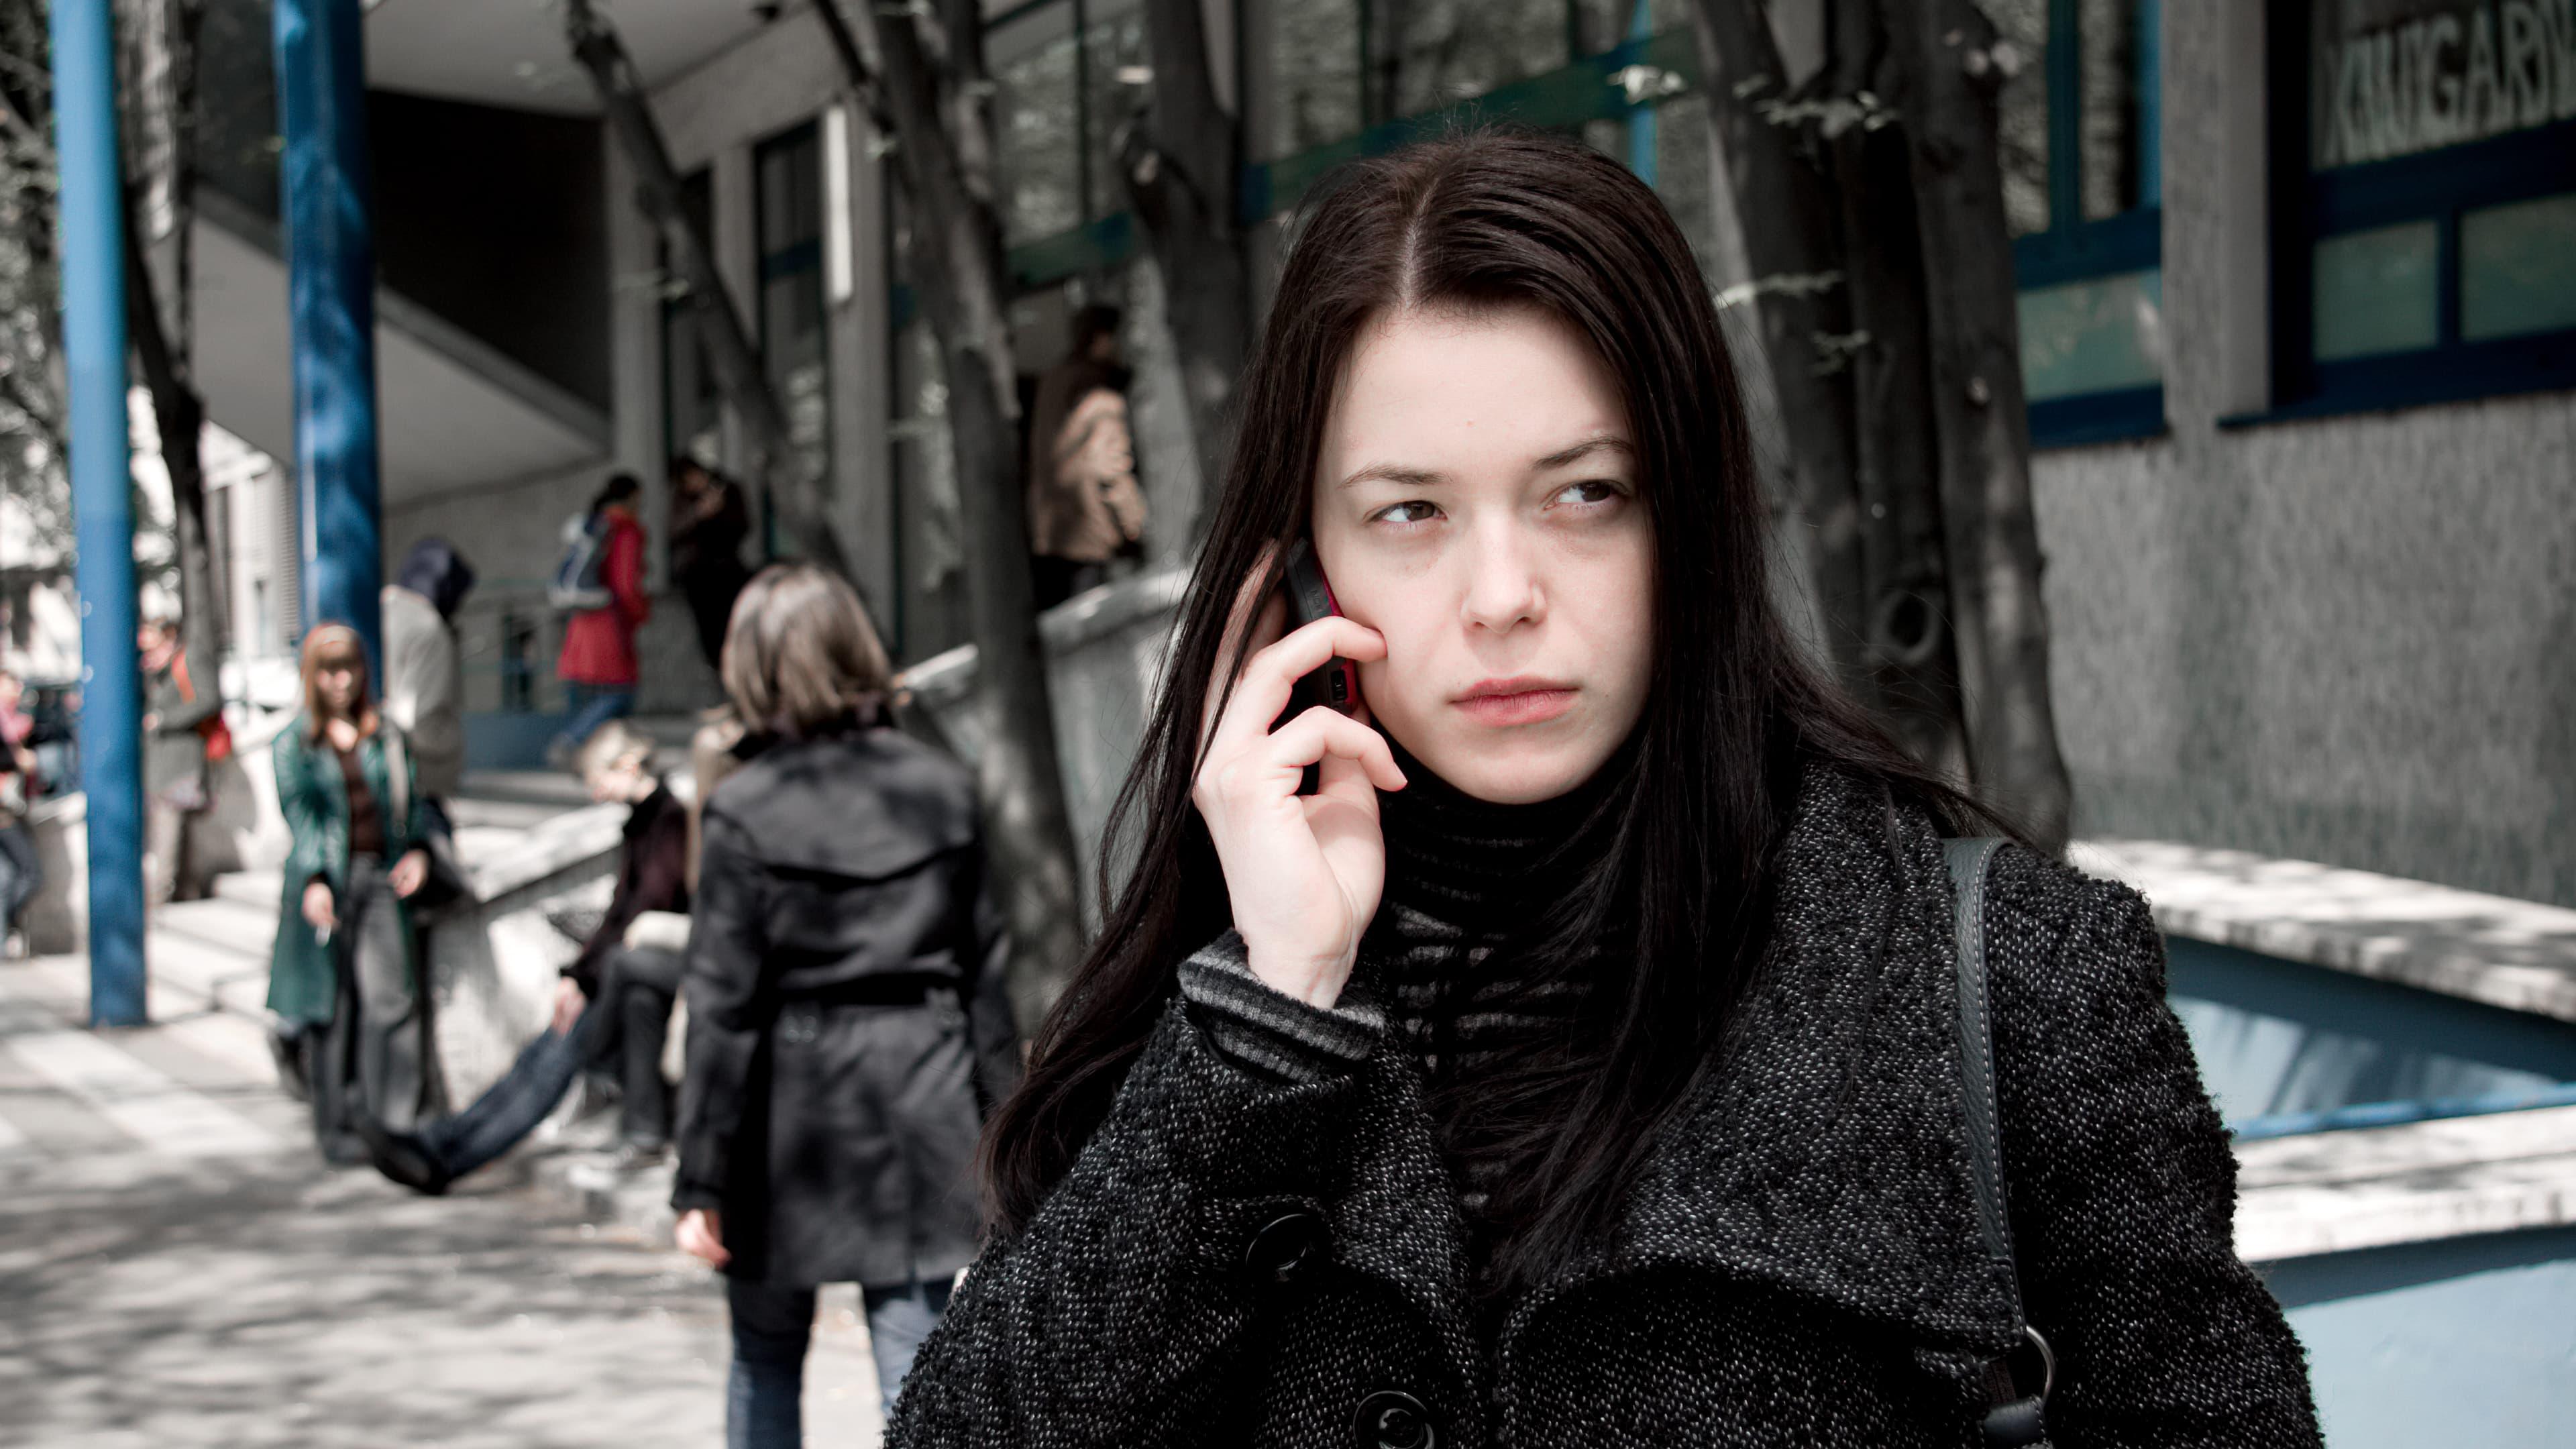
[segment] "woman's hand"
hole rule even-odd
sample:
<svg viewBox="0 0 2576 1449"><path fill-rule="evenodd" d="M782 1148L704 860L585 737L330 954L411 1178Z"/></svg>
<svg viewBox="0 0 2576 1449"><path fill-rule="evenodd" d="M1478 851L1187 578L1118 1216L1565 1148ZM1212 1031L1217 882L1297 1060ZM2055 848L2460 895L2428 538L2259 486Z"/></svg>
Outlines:
<svg viewBox="0 0 2576 1449"><path fill-rule="evenodd" d="M568 1034L587 1005L587 998L580 984L571 977L564 977L559 980L552 1011L551 1030L558 1035Z"/></svg>
<svg viewBox="0 0 2576 1449"><path fill-rule="evenodd" d="M720 1270L730 1262L730 1255L722 1241L722 1226L720 1214L712 1209L692 1209L681 1215L675 1230L676 1243L684 1251Z"/></svg>
<svg viewBox="0 0 2576 1449"><path fill-rule="evenodd" d="M318 932L328 933L336 928L335 898L327 881L317 879L307 884L302 897L301 910L303 918Z"/></svg>
<svg viewBox="0 0 2576 1449"><path fill-rule="evenodd" d="M1208 826L1228 887L1235 927L1244 939L1254 974L1276 990L1323 1008L1336 1002L1354 966L1359 939L1376 912L1386 869L1375 790L1403 788L1406 782L1383 738L1364 721L1318 704L1271 733L1268 726L1288 706L1295 681L1335 656L1364 661L1385 656L1383 636L1344 617L1317 620L1283 637L1285 603L1275 590L1255 592L1269 571L1267 556L1238 595L1209 694L1193 800ZM1221 716L1217 708L1232 661L1250 653ZM1319 765L1319 790L1309 797L1296 793L1307 765Z"/></svg>
<svg viewBox="0 0 2576 1449"><path fill-rule="evenodd" d="M406 899L417 893L425 882L430 861L425 849L415 847L400 858L388 873L388 882L397 896Z"/></svg>

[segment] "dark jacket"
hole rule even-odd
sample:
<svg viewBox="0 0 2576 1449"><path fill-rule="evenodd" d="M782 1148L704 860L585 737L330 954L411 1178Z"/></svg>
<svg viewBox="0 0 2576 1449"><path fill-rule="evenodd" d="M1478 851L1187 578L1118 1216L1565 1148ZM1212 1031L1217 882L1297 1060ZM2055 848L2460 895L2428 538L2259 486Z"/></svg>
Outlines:
<svg viewBox="0 0 2576 1449"><path fill-rule="evenodd" d="M2006 1294L1981 1245L1963 1136L1949 886L1934 826L1821 766L1805 782L1779 856L1773 937L1707 1085L1664 1141L1608 1231L1511 1308L1495 1345L1473 1335L1461 1222L1409 1054L1383 1045L1345 1077L1274 1086L1213 1052L1184 1006L1171 1004L1090 1144L1020 1235L990 1245L919 1355L889 1429L890 1447L1432 1444L1375 1415L1408 1394L1453 1446L1972 1446L1980 1443L1981 1368L2012 1342ZM2164 993L2160 939L2139 896L2014 849L1995 864L1987 910L2009 1202L2028 1312L2059 1358L2049 1417L2056 1446L2314 1446L2318 1441L2299 1349L2271 1295L2232 1252L2233 1158ZM1281 1275L1305 1232L1321 1232L1321 1250Z"/></svg>
<svg viewBox="0 0 2576 1449"><path fill-rule="evenodd" d="M667 787L657 787L650 796L633 806L624 825L617 879L605 914L574 960L562 967L562 974L574 980L587 997L597 997L599 969L609 953L620 945L636 917L646 912L685 912L690 908L687 881L688 811Z"/></svg>
<svg viewBox="0 0 2576 1449"><path fill-rule="evenodd" d="M771 747L725 778L708 798L685 984L689 1015L674 1207L721 1209L732 1275L781 1286L851 1281L873 1286L946 1280L973 1258L977 1219L970 1163L986 1110L1016 1083L1020 1056L1003 978L1008 943L984 887L985 860L972 779L961 764L887 727Z"/></svg>

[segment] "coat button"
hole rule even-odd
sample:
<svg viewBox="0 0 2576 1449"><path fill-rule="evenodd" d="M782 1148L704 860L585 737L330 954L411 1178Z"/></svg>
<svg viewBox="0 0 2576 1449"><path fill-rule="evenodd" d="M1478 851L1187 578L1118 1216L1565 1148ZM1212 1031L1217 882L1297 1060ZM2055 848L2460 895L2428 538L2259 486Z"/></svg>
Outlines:
<svg viewBox="0 0 2576 1449"><path fill-rule="evenodd" d="M1311 1275L1313 1267L1327 1255L1328 1231L1322 1217L1310 1212L1292 1211L1273 1219L1252 1236L1244 1255L1245 1270L1259 1283L1282 1286L1296 1283Z"/></svg>
<svg viewBox="0 0 2576 1449"><path fill-rule="evenodd" d="M1354 1440L1359 1449L1439 1449L1440 1439L1434 1419L1420 1400L1402 1391L1384 1390L1372 1393L1361 1401L1353 1419Z"/></svg>

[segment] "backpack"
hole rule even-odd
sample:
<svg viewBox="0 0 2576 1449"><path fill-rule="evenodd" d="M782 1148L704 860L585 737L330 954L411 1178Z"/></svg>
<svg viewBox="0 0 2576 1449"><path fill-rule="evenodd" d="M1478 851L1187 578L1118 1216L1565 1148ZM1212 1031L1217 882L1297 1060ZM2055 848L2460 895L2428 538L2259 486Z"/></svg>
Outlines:
<svg viewBox="0 0 2576 1449"><path fill-rule="evenodd" d="M548 587L548 604L559 610L579 612L608 608L615 600L603 577L610 524L604 515L580 514L567 519L562 534L563 551Z"/></svg>

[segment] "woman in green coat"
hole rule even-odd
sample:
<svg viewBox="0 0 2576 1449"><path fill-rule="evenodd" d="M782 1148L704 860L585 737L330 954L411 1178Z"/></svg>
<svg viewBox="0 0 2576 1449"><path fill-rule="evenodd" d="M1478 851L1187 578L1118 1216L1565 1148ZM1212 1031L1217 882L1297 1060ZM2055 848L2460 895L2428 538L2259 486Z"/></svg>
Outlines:
<svg viewBox="0 0 2576 1449"><path fill-rule="evenodd" d="M347 625L323 624L308 633L300 654L305 711L272 747L278 794L291 839L267 1003L296 1044L310 1088L318 1146L333 1163L366 1162L364 1130L410 1131L429 1110L428 1034L405 902L426 879L425 819L405 738L373 705L363 644Z"/></svg>

